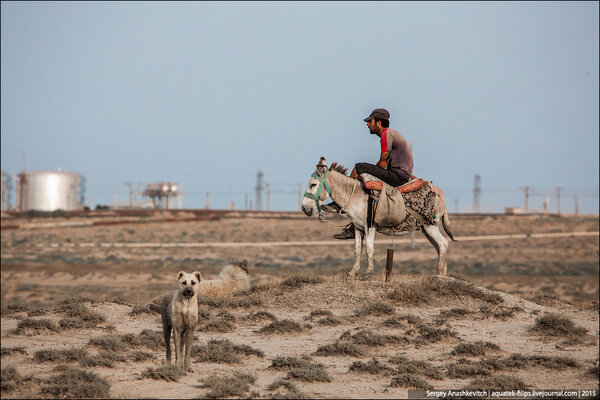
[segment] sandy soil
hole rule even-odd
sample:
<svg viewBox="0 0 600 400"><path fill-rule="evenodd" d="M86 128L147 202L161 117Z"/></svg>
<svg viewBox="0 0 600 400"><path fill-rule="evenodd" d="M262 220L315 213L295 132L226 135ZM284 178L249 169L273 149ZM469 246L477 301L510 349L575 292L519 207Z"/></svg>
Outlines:
<svg viewBox="0 0 600 400"><path fill-rule="evenodd" d="M176 271L199 269L207 279L214 278L230 257L248 259L254 292L232 298L236 301L254 299L241 307L227 301L202 305L208 317L199 323L195 343L202 346L212 339L225 339L263 351L264 357L244 356L238 365L192 361L193 371L175 382L142 378L143 370L162 366L165 350L142 348L156 358L141 362L116 362L114 367L81 367L76 361L70 364L98 374L110 382L110 396L118 398L163 397L205 397L210 389L200 385L208 376L227 376L240 371L257 377L249 392L252 396L269 398L285 389L269 390L267 386L288 373L269 367L276 356L310 356L312 360L322 364L332 380L328 383L290 379L305 396L323 398L391 398L406 397L408 387L389 386L395 374L369 374L349 370L353 362L376 359L385 365L395 354L426 363L440 370L441 380L420 376L434 388L463 388L480 376L450 377L451 364L466 356L450 354L457 344L481 341L497 344L501 351L467 358L473 361L508 357L512 354L553 357L562 356L574 360L574 366L549 367L530 365L493 372L522 380L534 389L598 388L598 279L599 241L597 236L573 238L536 238L452 243L448 258L449 272L460 281L472 282L485 293L497 294L502 300L494 304L470 295L442 295L421 305L389 298L392 292L417 285L435 270L436 253L429 243L376 245L376 274L351 281L344 277L352 262L352 240L348 245L244 248L147 248L103 247L100 243L175 243L328 240L340 228L305 218L268 219L262 218L225 218L215 221L149 222L128 218L128 224L58 228L2 230L2 369L11 366L24 376L31 374L41 380L57 374L55 362L36 362L35 355L38 350L84 347L93 355L99 350L88 343L91 338L109 334L120 334L162 330L159 316L154 314L135 313L136 308L174 288ZM566 232L598 232L598 216L457 216L451 218L455 236ZM94 328L69 329L58 332L12 332L29 312L9 312L8 306L19 302L41 311L29 318L59 321L66 315L52 310L60 301L79 295L90 299L82 304L106 317ZM321 346L336 342L347 330L352 335L367 330L377 334L402 336L409 340L377 346L362 345L363 356L318 356L313 353ZM578 343L565 342L565 338L535 334L530 331L538 317L555 312L588 331ZM280 320L287 319L312 326L296 333L266 334L258 331L271 321L246 319L250 314L260 311L270 312ZM428 343L418 342L420 325L455 331L455 336ZM2 392L2 398L43 397L40 381ZM234 318L228 333L200 331L207 322L220 320L224 311ZM286 278L308 273L326 279L296 288L280 284ZM383 283L386 247L395 247L393 282ZM309 314L316 310L327 310L340 320L338 325L323 325ZM383 324L388 318L410 314L423 318L421 324L402 322L392 327ZM357 316L361 309L374 303L392 306L385 314ZM489 316L484 310L515 307L514 315L504 318ZM469 313L465 316L440 317L441 311L459 308ZM22 345L28 352L4 355L4 349ZM333 218L332 223L342 224L345 220ZM596 365L595 375L588 371Z"/></svg>

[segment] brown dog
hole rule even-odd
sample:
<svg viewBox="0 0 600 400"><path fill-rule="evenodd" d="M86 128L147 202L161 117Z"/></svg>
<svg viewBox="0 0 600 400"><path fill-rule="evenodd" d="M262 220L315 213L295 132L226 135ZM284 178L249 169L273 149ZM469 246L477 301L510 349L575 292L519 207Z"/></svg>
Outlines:
<svg viewBox="0 0 600 400"><path fill-rule="evenodd" d="M146 307L150 310L161 314L163 325L163 331L166 349L166 356L167 362L171 362L171 355L170 338L172 332L175 345L175 350L176 364L181 368L187 372L191 371L190 364L190 353L194 336L194 332L198 319L198 309L197 296L202 278L200 272L196 271L192 273L188 273L181 271L177 274L178 284L178 290L174 292L172 296L166 296L160 305L152 303L147 304Z"/></svg>

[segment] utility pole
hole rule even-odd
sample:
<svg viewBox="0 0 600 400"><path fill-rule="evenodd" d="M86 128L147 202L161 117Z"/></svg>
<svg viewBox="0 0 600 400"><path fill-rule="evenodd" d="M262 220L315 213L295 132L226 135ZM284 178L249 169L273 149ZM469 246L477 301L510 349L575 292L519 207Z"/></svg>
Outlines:
<svg viewBox="0 0 600 400"><path fill-rule="evenodd" d="M475 175L474 194L474 199L473 212L476 213L480 213L480 206L481 184L481 176L478 174Z"/></svg>
<svg viewBox="0 0 600 400"><path fill-rule="evenodd" d="M210 209L210 196L209 192L206 192L206 204L205 209Z"/></svg>
<svg viewBox="0 0 600 400"><path fill-rule="evenodd" d="M557 187L557 214L560 214L560 193L561 187Z"/></svg>
<svg viewBox="0 0 600 400"><path fill-rule="evenodd" d="M578 215L579 214L578 209L578 200L577 195L574 195L575 212L575 215Z"/></svg>
<svg viewBox="0 0 600 400"><path fill-rule="evenodd" d="M118 205L116 204L118 200L118 188L115 188L114 191L114 197L115 207Z"/></svg>
<svg viewBox="0 0 600 400"><path fill-rule="evenodd" d="M258 210L262 210L262 192L263 188L262 183L262 179L264 175L262 171L260 169L257 173L257 184L255 188L256 192L256 209Z"/></svg>
<svg viewBox="0 0 600 400"><path fill-rule="evenodd" d="M529 192L530 187L528 186L524 186L526 187L521 187L525 192L525 211L527 214L528 210Z"/></svg>
<svg viewBox="0 0 600 400"><path fill-rule="evenodd" d="M125 185L129 187L129 208L132 208L133 206L133 182L127 181L128 182L124 182L124 186Z"/></svg>
<svg viewBox="0 0 600 400"><path fill-rule="evenodd" d="M270 211L270 183L266 183L267 196L266 209L268 211Z"/></svg>

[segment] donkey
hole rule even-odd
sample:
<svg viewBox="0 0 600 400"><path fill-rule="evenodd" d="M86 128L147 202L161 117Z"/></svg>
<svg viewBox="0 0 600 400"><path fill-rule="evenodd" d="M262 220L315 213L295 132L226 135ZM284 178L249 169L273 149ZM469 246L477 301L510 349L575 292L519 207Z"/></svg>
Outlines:
<svg viewBox="0 0 600 400"><path fill-rule="evenodd" d="M359 271L363 237L366 238L367 266L366 273L372 273L374 269L373 260L375 231L388 235L400 236L401 234L392 232L389 228L380 227L375 224L371 228L367 227L367 210L368 194L363 190L361 182L346 175L347 169L334 162L329 169L325 158L321 157L315 171L309 179L309 184L302 203L302 210L309 218L316 212L321 215L320 205L329 197L339 205L345 211L356 228L354 252L354 260L352 268L349 272L349 276L354 277ZM434 190L437 194L434 207L435 214L441 217L432 225L421 225L422 232L436 250L438 255L436 270L438 275L447 275L447 269L446 254L448 249L449 241L441 234L440 224L453 242L455 240L451 231L449 218L446 211L445 196L441 189L435 186Z"/></svg>

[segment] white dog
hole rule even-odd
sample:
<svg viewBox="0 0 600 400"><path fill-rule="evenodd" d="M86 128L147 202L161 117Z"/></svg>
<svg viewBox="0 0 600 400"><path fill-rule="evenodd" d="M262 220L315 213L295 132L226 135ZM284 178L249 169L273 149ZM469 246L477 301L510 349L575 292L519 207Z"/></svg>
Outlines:
<svg viewBox="0 0 600 400"><path fill-rule="evenodd" d="M249 272L248 274L247 260L237 261L232 259L231 262L223 268L217 279L209 280L200 280L199 295L218 295L238 292L250 289Z"/></svg>

